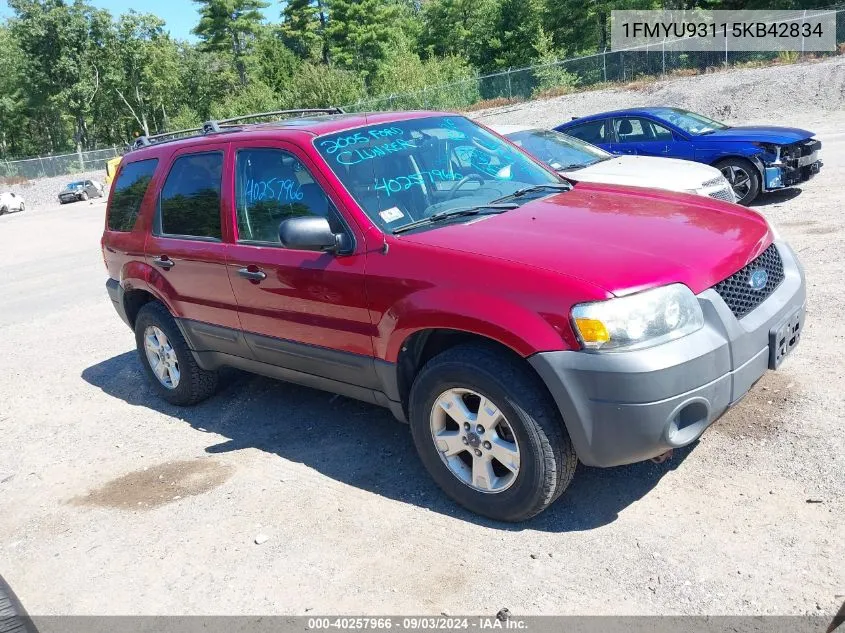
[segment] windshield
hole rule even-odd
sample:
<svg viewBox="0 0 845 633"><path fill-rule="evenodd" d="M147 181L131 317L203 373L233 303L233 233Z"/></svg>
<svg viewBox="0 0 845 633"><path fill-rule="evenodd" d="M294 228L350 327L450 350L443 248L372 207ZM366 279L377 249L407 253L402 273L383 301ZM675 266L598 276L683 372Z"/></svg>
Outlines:
<svg viewBox="0 0 845 633"><path fill-rule="evenodd" d="M68 184L67 184L66 188L69 189L78 188L76 187L81 187L85 184L84 183L80 181L76 181L78 182L72 182Z"/></svg>
<svg viewBox="0 0 845 633"><path fill-rule="evenodd" d="M701 115L680 109L672 108L653 108L648 111L659 119L674 125L687 133L694 135L700 135L710 133L717 130L727 129L729 126L713 120Z"/></svg>
<svg viewBox="0 0 845 633"><path fill-rule="evenodd" d="M333 171L369 217L385 231L392 232L408 224L452 210L484 206L524 188L563 181L499 137L488 132L464 117L455 115L426 117L353 129L315 139L315 146ZM550 195L555 190L540 190L536 195ZM469 218L455 215L453 221L465 221ZM425 224L422 228L431 228L440 224ZM520 205L531 197L519 199Z"/></svg>
<svg viewBox="0 0 845 633"><path fill-rule="evenodd" d="M579 169L611 158L612 154L583 141L556 131L536 129L512 133L507 135L512 142L548 164L557 171L563 171L571 169Z"/></svg>

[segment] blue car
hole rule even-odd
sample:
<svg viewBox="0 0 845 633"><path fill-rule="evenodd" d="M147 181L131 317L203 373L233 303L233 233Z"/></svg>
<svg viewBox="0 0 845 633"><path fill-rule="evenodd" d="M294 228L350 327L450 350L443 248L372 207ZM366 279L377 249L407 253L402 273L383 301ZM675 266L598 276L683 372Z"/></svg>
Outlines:
<svg viewBox="0 0 845 633"><path fill-rule="evenodd" d="M554 129L603 148L615 154L633 154L684 159L708 164L719 168L731 185L738 203L748 205L761 193L794 186L807 180L819 172L822 163L819 159L821 144L810 131L786 127L750 126L732 127L687 110L665 107L647 107L613 111L574 119Z"/></svg>

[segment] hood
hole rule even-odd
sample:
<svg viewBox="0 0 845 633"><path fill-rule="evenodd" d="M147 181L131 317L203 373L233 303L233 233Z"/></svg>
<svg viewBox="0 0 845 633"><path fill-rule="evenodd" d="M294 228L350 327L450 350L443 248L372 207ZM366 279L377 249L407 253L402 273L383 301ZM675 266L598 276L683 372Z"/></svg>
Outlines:
<svg viewBox="0 0 845 633"><path fill-rule="evenodd" d="M580 183L570 191L542 198L501 214L480 216L470 222L445 226L401 236L405 241L503 259L576 277L616 294L624 294L651 287L678 282L684 283L697 294L733 274L760 254L772 241L766 222L758 213L737 206L694 195L661 192L645 189Z"/></svg>
<svg viewBox="0 0 845 633"><path fill-rule="evenodd" d="M577 170L560 172L565 176L578 181L625 185L665 189L681 192L701 188L703 183L721 177L721 172L715 168L701 163L668 158L622 155Z"/></svg>
<svg viewBox="0 0 845 633"><path fill-rule="evenodd" d="M797 128L770 126L739 126L717 131L695 138L716 141L731 141L762 142L778 144L789 144L808 139L814 136L813 132Z"/></svg>

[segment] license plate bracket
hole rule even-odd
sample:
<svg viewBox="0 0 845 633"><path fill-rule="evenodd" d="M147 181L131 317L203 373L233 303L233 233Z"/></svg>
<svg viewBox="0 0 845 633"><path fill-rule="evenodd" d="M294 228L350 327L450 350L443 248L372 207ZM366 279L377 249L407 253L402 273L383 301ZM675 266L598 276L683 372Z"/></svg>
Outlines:
<svg viewBox="0 0 845 633"><path fill-rule="evenodd" d="M778 368L784 359L799 342L802 330L803 322L803 309L798 309L781 322L779 325L771 329L769 333L769 368L773 370Z"/></svg>

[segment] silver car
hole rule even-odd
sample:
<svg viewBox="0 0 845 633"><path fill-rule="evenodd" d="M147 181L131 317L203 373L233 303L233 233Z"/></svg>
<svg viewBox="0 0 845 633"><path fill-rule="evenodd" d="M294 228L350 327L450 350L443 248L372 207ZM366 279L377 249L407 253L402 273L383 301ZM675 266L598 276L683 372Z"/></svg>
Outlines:
<svg viewBox="0 0 845 633"><path fill-rule="evenodd" d="M101 185L95 181L89 180L81 180L68 183L58 195L59 202L63 204L78 201L84 201L90 198L99 197L103 197L103 190Z"/></svg>

